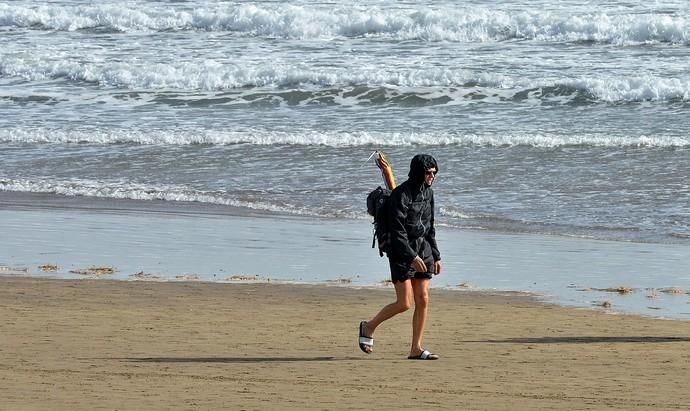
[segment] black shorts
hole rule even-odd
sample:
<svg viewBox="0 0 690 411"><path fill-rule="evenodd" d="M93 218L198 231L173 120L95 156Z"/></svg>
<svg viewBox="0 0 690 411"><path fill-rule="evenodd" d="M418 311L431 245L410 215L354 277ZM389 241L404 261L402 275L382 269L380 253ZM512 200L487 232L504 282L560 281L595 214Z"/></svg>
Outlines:
<svg viewBox="0 0 690 411"><path fill-rule="evenodd" d="M391 279L393 283L397 283L399 281L405 281L411 279L431 279L434 274L434 262L433 258L430 254L428 257L423 258L425 264L427 268L427 272L417 272L412 264L407 264L399 262L389 258L389 262L391 274Z"/></svg>

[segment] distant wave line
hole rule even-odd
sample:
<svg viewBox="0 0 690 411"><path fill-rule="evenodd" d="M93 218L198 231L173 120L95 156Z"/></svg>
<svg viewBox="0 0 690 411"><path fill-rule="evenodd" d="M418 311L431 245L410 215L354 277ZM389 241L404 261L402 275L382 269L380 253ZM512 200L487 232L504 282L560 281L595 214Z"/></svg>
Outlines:
<svg viewBox="0 0 690 411"><path fill-rule="evenodd" d="M327 132L300 129L291 131L261 130L228 131L196 129L146 130L126 129L71 129L31 128L0 128L0 142L15 143L78 144L130 144L153 145L232 145L236 144L273 145L324 146L338 147L383 146L393 147L418 145L429 146L477 146L510 147L522 146L535 147L620 147L643 148L690 148L690 136L659 135L615 136L594 134L572 135L542 134L488 135L450 132L437 132L419 133L331 131Z"/></svg>
<svg viewBox="0 0 690 411"><path fill-rule="evenodd" d="M374 6L354 8L284 5L233 5L190 9L147 6L140 5L136 7L105 4L82 6L47 5L35 7L20 5L0 4L0 27L16 27L34 30L54 30L63 31L94 30L118 32L157 31L211 31L234 33L245 36L259 36L298 39L330 39L334 37L385 37L404 40L471 42L486 42L512 40L530 40L560 42L576 42L587 41L620 44L644 44L656 42L686 44L690 41L690 25L684 15L641 14L571 13L561 15L534 10L514 13L477 7L431 9L424 7L386 9Z"/></svg>

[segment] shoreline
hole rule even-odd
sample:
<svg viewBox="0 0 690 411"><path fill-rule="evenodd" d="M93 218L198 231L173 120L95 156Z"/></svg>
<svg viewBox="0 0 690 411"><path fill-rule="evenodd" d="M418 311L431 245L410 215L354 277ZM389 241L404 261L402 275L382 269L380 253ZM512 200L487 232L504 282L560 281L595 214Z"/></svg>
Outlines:
<svg viewBox="0 0 690 411"><path fill-rule="evenodd" d="M37 277L84 278L83 272L100 266L114 271L101 277L123 280L134 278L171 281L190 280L221 282L244 278L262 281L291 282L312 284L335 283L356 287L381 285L389 279L386 262L371 246L371 227L368 221L273 215L229 208L159 202L107 199L79 199L49 195L4 196L0 192L0 224L5 241L4 252L0 257L0 276L15 268ZM690 247L672 244L632 243L542 235L449 229L441 227L438 231L445 272L432 280L432 287L466 290L511 291L530 293L549 303L666 318L690 319ZM42 272L37 268L43 265L56 265L54 272Z"/></svg>
<svg viewBox="0 0 690 411"><path fill-rule="evenodd" d="M0 209L20 211L41 210L68 210L86 212L100 212L118 215L133 213L176 216L219 217L239 217L252 218L321 220L326 221L371 222L371 218L363 208L361 218L353 216L316 215L290 212L286 210L270 210L259 208L252 208L226 204L178 200L121 198L79 195L70 195L45 192L6 191L0 190ZM651 244L681 246L690 245L686 240L690 237L675 232L668 235L675 240L653 241L641 239L622 239L615 236L597 237L572 233L561 233L550 231L542 232L538 231L467 226L460 226L441 223L436 227L442 230L461 231L502 235L526 235L552 237L557 239L610 242L630 244Z"/></svg>
<svg viewBox="0 0 690 411"><path fill-rule="evenodd" d="M388 290L394 293L394 289L390 280L385 280L378 284L353 285L350 281L343 281L339 279L316 282L309 282L290 280L274 280L270 278L245 278L241 275L232 275L225 279L207 280L187 275L165 278L145 275L138 277L136 273L122 279L115 279L100 275L73 275L72 277L44 275L33 275L10 267L0 266L0 279L7 278L31 279L53 281L93 281L135 283L144 283L199 284L207 286L220 285L229 285L252 286L322 287L369 291L377 291ZM605 296L607 295L611 298L602 298L600 302L595 302L589 305L573 305L560 302L546 295L531 291L487 288L480 289L469 286L436 286L432 284L431 289L437 292L467 295L503 297L524 297L536 304L559 307L565 309L591 311L616 316L637 316L648 319L690 322L690 318L666 317L658 313L641 313L622 310L610 302L617 298L637 291L629 290L622 286L620 290L613 288L599 291ZM687 294L670 288L661 292L671 294Z"/></svg>
<svg viewBox="0 0 690 411"><path fill-rule="evenodd" d="M281 284L212 284L197 282L133 282L106 280L57 280L0 276L0 354L0 397L10 409L178 408L199 409L256 409L297 407L303 409L385 409L419 407L439 409L680 409L690 407L690 395L685 386L690 344L690 324L684 321L661 321L634 315L612 316L602 312L566 308L537 301L525 295L494 295L433 289L425 346L442 356L440 361L407 361L411 312L403 313L386 322L375 334L375 354L365 355L357 348L357 324L393 298L392 290ZM421 384L408 384L412 373Z"/></svg>

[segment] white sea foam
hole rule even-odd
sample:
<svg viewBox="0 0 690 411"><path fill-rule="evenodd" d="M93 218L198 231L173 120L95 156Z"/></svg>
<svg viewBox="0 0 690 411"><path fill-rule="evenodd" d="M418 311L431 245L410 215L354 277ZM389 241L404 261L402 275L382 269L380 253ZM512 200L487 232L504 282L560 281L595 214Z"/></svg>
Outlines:
<svg viewBox="0 0 690 411"><path fill-rule="evenodd" d="M226 193L218 192L205 192L193 191L181 186L168 185L154 186L148 186L131 182L112 182L85 180L55 181L51 182L11 179L6 180L0 180L0 191L8 191L57 194L61 195L142 200L159 200L181 202L194 202L223 205L287 214L305 214L309 211L286 205L280 206L265 202L256 202L246 201L230 198Z"/></svg>
<svg viewBox="0 0 690 411"><path fill-rule="evenodd" d="M545 78L539 79L513 78L500 73L476 73L466 69L446 68L417 69L386 67L351 67L329 68L299 66L277 61L268 65L264 63L227 64L211 61L186 61L161 64L90 63L39 55L30 58L5 56L0 51L0 76L35 81L58 79L89 82L104 87L127 90L200 91L209 93L226 92L231 94L200 96L179 95L174 97L182 101L202 98L225 99L232 104L250 104L258 98L284 99L291 89L306 93L305 103L322 98L332 98L340 104L353 105L371 98L367 95L374 88L380 88L384 101L392 101L410 93L423 99L445 98L452 104L475 102L482 99L512 99L523 94L530 99L560 99L564 103L579 93L603 102L690 101L690 78L650 75L618 77L607 75L582 77L574 79ZM22 89L16 92L26 94L27 90Z"/></svg>
<svg viewBox="0 0 690 411"><path fill-rule="evenodd" d="M346 147L367 146L410 146L415 145L438 146L456 145L475 146L522 146L545 147L578 146L615 147L690 147L690 137L670 136L659 135L655 136L618 136L582 134L565 136L552 134L510 135L487 135L444 132L414 133L337 131L320 132L309 130L282 131L270 130L256 130L234 131L173 129L165 130L107 129L66 129L30 128L2 128L0 132L0 141L6 142L37 143L139 144L150 145L182 145L199 144L222 145L242 144L265 145L292 145Z"/></svg>
<svg viewBox="0 0 690 411"><path fill-rule="evenodd" d="M631 101L664 101L675 100L690 101L690 80L686 79L668 78L653 76L640 76L642 77L621 78L583 79L572 82L575 87L586 90L594 95L600 100L608 102Z"/></svg>
<svg viewBox="0 0 690 411"><path fill-rule="evenodd" d="M477 216L473 215L469 213L452 208L446 207L439 207L439 214L444 216L448 216L456 219L465 220L476 218Z"/></svg>
<svg viewBox="0 0 690 411"><path fill-rule="evenodd" d="M366 86L441 87L460 86L470 81L486 87L502 87L513 84L514 80L498 74L473 74L465 70L453 70L441 68L416 70L374 67L366 68L308 67L275 61L270 64L253 62L228 64L207 60L203 61L183 61L166 64L94 63L58 58L54 56L13 57L0 54L0 75L34 81L40 81L60 78L95 83L100 85L128 89L226 90L247 88L316 86L327 87Z"/></svg>
<svg viewBox="0 0 690 411"><path fill-rule="evenodd" d="M535 5L535 9L517 12L505 10L440 4L433 8L422 6L407 7L387 5L349 6L316 5L309 3L301 5L273 4L223 4L213 7L204 6L191 9L181 5L138 5L98 3L88 5L50 4L37 7L26 2L0 4L0 27L15 27L35 29L71 31L96 28L124 32L147 31L196 30L230 32L250 36L329 39L335 37L370 37L381 36L403 40L416 39L434 41L466 41L479 42L515 39L532 39L542 41L591 41L630 44L665 42L686 44L690 38L690 27L686 15L667 15L640 11L622 12L618 10L596 13L581 7L576 13L559 14L553 11L545 12Z"/></svg>
<svg viewBox="0 0 690 411"><path fill-rule="evenodd" d="M72 197L91 197L150 201L155 200L171 202L189 202L205 204L221 205L276 214L304 216L350 218L358 219L369 218L363 209L360 213L344 210L335 210L324 208L310 208L292 205L283 201L275 202L258 200L254 201L235 198L232 194L220 191L200 191L177 185L147 185L129 181L100 181L84 179L76 179L60 181L54 180L0 179L0 191L34 193L43 193L54 194Z"/></svg>

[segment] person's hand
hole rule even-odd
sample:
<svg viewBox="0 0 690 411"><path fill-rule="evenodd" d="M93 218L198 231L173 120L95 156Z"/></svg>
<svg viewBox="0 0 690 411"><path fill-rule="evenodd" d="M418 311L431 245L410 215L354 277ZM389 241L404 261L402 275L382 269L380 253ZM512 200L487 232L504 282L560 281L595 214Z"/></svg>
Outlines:
<svg viewBox="0 0 690 411"><path fill-rule="evenodd" d="M434 272L436 276L442 272L442 265L440 260L438 260L434 262Z"/></svg>
<svg viewBox="0 0 690 411"><path fill-rule="evenodd" d="M416 256L413 261L412 264L416 272L425 273L427 272L427 268L426 265L422 259L418 256Z"/></svg>

